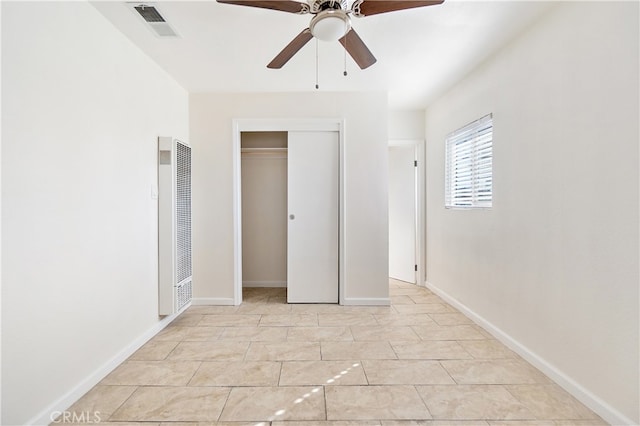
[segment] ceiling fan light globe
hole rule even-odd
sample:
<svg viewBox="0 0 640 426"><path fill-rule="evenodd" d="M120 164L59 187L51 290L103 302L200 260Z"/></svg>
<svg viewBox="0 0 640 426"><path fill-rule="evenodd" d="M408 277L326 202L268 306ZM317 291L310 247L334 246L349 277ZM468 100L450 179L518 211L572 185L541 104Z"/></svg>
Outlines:
<svg viewBox="0 0 640 426"><path fill-rule="evenodd" d="M344 36L350 30L350 21L348 16L344 12L340 11L331 10L329 11L324 11L316 15L312 20L309 28L313 36L324 41L336 41Z"/></svg>

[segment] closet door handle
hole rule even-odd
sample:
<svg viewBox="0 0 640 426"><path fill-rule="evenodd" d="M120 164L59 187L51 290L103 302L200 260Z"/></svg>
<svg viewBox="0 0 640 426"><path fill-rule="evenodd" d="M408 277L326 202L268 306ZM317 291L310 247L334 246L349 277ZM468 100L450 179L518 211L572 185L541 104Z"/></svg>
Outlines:
<svg viewBox="0 0 640 426"><path fill-rule="evenodd" d="M294 220L295 219L295 215L294 214L290 214L289 217L290 220Z"/></svg>

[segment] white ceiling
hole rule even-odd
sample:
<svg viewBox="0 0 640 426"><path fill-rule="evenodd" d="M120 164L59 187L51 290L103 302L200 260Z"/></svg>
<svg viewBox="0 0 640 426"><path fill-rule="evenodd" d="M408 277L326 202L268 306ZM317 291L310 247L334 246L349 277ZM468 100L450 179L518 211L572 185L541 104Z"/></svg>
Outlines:
<svg viewBox="0 0 640 426"><path fill-rule="evenodd" d="M347 57L348 77L343 77L344 51L339 43L319 42L319 91L388 91L390 109L423 109L439 95L552 7L554 2L496 1L492 2L445 0L444 4L352 19L352 25L379 61L366 70L360 70L351 58ZM301 15L256 8L222 4L209 0L205 1L169 1L151 2L180 35L177 39L160 38L154 35L143 20L125 2L91 2L109 21L163 68L189 92L266 92L315 91L316 55L315 40L311 41L280 70L267 69L266 64L303 29L307 28L312 15Z"/></svg>

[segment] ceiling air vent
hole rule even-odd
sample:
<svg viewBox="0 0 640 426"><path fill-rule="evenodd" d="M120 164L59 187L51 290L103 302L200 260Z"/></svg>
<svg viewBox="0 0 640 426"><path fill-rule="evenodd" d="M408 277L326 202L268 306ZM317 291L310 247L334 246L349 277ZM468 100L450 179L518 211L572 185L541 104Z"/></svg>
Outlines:
<svg viewBox="0 0 640 426"><path fill-rule="evenodd" d="M151 6L140 5L133 8L142 16L145 21L150 23L153 22L166 22L162 16L159 13L155 7Z"/></svg>
<svg viewBox="0 0 640 426"><path fill-rule="evenodd" d="M160 37L178 37L178 35L172 27L166 21L155 6L151 4L130 3L129 5L132 7L147 24L154 34Z"/></svg>

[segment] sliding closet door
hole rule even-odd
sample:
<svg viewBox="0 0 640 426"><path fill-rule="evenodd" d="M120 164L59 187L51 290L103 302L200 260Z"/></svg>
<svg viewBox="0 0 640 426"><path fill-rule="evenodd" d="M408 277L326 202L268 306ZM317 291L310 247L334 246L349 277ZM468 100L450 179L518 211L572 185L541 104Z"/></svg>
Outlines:
<svg viewBox="0 0 640 426"><path fill-rule="evenodd" d="M288 208L287 289L288 303L338 303L338 284L339 156L339 132L294 132L288 133Z"/></svg>

